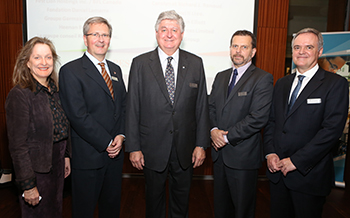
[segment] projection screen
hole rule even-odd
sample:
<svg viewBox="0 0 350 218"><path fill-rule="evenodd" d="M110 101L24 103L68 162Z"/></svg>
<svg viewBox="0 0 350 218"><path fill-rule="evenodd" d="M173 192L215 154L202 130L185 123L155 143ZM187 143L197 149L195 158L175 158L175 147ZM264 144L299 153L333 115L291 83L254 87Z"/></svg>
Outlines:
<svg viewBox="0 0 350 218"><path fill-rule="evenodd" d="M71 60L81 57L86 48L83 41L82 25L91 16L102 16L110 22L113 28L113 33L107 58L121 66L126 86L128 78L129 70L133 58L140 54L153 50L157 46L154 25L159 14L163 11L174 10L182 16L185 22L185 31L183 40L180 48L184 49L201 57L204 63L209 93L216 73L232 66L229 54L230 39L234 31L244 29L254 31L255 10L258 0L178 0L174 1L154 0L24 0L25 8L25 41L35 36L45 36L52 40L60 57L60 66Z"/></svg>

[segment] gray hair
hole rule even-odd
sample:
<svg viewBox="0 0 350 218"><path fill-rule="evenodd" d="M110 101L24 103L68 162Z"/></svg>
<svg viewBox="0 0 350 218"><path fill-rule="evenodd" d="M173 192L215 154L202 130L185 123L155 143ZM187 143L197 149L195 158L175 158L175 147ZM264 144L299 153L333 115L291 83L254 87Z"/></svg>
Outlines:
<svg viewBox="0 0 350 218"><path fill-rule="evenodd" d="M162 21L165 20L176 20L180 27L181 33L183 33L185 28L185 24L183 19L180 15L175 12L175 10L171 10L169 11L165 11L161 13L158 17L157 21L155 25L155 30L158 31L159 26Z"/></svg>
<svg viewBox="0 0 350 218"><path fill-rule="evenodd" d="M106 24L109 30L109 34L111 38L112 34L112 27L109 23L105 18L96 16L97 17L92 17L85 21L83 28L83 33L84 35L88 34L88 33L90 29L90 25L93 24L102 24L100 23Z"/></svg>
<svg viewBox="0 0 350 218"><path fill-rule="evenodd" d="M294 46L294 42L298 35L299 36L300 34L307 33L312 33L316 35L318 39L318 51L320 51L323 47L323 37L321 33L317 30L313 28L305 28L301 30L294 35L292 41L292 50Z"/></svg>

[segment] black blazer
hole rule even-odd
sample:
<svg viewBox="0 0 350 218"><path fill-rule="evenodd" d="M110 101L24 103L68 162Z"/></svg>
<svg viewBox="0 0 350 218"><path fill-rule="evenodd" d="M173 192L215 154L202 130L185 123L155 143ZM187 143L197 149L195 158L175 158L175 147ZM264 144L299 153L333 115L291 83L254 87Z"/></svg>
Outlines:
<svg viewBox="0 0 350 218"><path fill-rule="evenodd" d="M269 121L264 134L264 144L265 154L276 153L280 159L290 157L297 170L289 172L285 178L281 172L273 173L267 172L267 176L272 182L276 183L282 178L286 186L292 190L313 195L322 196L328 195L334 183L334 170L331 150L338 140L342 133L348 113L349 89L348 83L345 78L333 73L327 72L320 68L299 95L289 114L287 114L287 110L290 91L295 74L289 75L277 81L274 90L273 101Z"/></svg>
<svg viewBox="0 0 350 218"><path fill-rule="evenodd" d="M188 168L191 164L193 151L196 145L204 147L210 146L209 135L209 120L206 83L202 60L198 57L192 54L182 50L179 51L179 60L174 105L172 106L167 90L163 72L159 58L157 48L155 50L141 55L133 59L129 77L127 109L126 135L127 133L126 152L142 151L145 159L145 166L153 170L158 171L164 170L168 162L172 145L176 146L179 162L183 168Z"/></svg>
<svg viewBox="0 0 350 218"><path fill-rule="evenodd" d="M212 149L212 158L215 162L221 151L223 160L226 165L232 168L239 169L258 169L261 165L263 158L261 130L266 124L268 120L269 112L272 99L273 87L273 77L271 74L251 65L236 84L227 98L227 91L230 78L233 69L231 68L217 74L213 84L209 100L209 110L210 114L211 128L217 127L222 130L228 131L228 136L229 144L218 150Z"/></svg>
<svg viewBox="0 0 350 218"><path fill-rule="evenodd" d="M126 91L122 76L121 70L119 66L107 60L107 62L112 78L112 82L115 95L114 101L105 82L101 74L88 57L84 54L82 57L66 64L60 70L59 76L60 84L60 96L63 108L71 124L72 156L72 167L79 169L94 169L102 167L109 161L118 159L110 159L105 151L110 142L117 134L124 134L125 122Z"/></svg>

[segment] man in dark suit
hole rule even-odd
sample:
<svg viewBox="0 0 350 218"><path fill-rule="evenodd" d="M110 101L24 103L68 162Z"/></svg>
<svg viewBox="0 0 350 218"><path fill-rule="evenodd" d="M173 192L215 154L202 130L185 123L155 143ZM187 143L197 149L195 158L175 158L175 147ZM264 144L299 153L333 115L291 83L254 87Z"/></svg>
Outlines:
<svg viewBox="0 0 350 218"><path fill-rule="evenodd" d="M99 17L92 17L86 21L83 28L84 40L87 50L82 57L64 65L60 71L60 96L63 107L71 124L72 154L72 210L73 218L92 217L97 203L99 210L99 217L119 217L121 189L121 177L124 154L121 150L124 137L126 96L126 92L120 67L105 59L112 33L112 28L106 19Z"/></svg>
<svg viewBox="0 0 350 218"><path fill-rule="evenodd" d="M325 71L316 63L323 50L323 39L320 32L310 27L297 32L292 41L293 61L296 66L296 72L280 79L275 85L270 117L264 135L264 148L267 159L267 175L270 180L271 206L271 217L283 217L314 218L322 216L322 210L325 199L334 184L334 171L331 151L341 135L344 127L348 112L348 84L346 79L336 74Z"/></svg>
<svg viewBox="0 0 350 218"><path fill-rule="evenodd" d="M144 171L146 183L146 218L166 217L166 180L169 173L169 217L188 217L189 192L194 168L200 166L205 158L205 147L209 147L209 121L206 84L202 60L198 57L179 48L184 34L184 21L175 11L167 11L160 14L155 27L158 46L155 50L138 56L133 60L130 72L128 85L126 134L128 139L126 143L126 151L130 153L130 160L133 166Z"/></svg>
<svg viewBox="0 0 350 218"><path fill-rule="evenodd" d="M241 218L254 218L256 197L256 190L258 174L258 170L263 159L262 148L261 130L267 123L272 96L273 84L273 76L270 74L254 66L251 61L256 52L256 37L250 32L245 30L241 30L234 33L231 39L230 50L231 59L233 63L233 67L217 74L213 84L209 100L209 109L211 125L211 136L213 143L212 156L214 163L214 209L216 218L226 218L230 217Z"/></svg>

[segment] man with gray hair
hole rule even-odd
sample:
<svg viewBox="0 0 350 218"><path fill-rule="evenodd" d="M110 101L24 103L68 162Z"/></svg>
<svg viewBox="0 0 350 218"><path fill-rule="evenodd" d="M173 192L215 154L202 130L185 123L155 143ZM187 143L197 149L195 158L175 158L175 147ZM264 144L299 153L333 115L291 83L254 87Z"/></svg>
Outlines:
<svg viewBox="0 0 350 218"><path fill-rule="evenodd" d="M83 29L83 37L87 50L82 57L68 63L62 67L59 74L60 78L60 96L62 104L71 125L72 157L72 218L92 218L97 202L99 218L119 217L121 192L122 170L124 155L122 149L122 144L124 140L126 93L121 71L119 66L105 59L106 54L109 47L112 32L112 28L106 19L99 17L91 17L85 23Z"/></svg>
<svg viewBox="0 0 350 218"><path fill-rule="evenodd" d="M348 112L348 83L346 79L336 74L326 71L319 67L317 61L323 51L323 38L320 32L311 28L305 28L297 33L292 40L292 55L293 61L296 66L296 73L289 75L278 80L275 86L269 120L264 133L264 148L267 161L267 176L270 180L271 206L271 218L277 218L281 217L288 218L296 217L300 218L322 217L322 211L325 200L334 185L334 170L331 150L336 144L343 131Z"/></svg>
<svg viewBox="0 0 350 218"><path fill-rule="evenodd" d="M144 172L146 184L146 218L166 218L166 181L169 174L169 217L187 217L190 187L194 168L201 166L205 158L205 148L209 146L209 120L206 83L203 66L202 59L179 48L183 38L184 30L183 18L174 11L167 11L160 14L155 26L158 47L154 50L134 58L130 70L127 103L126 126L126 134L128 138L126 142L126 151L130 153L130 161L135 168Z"/></svg>

